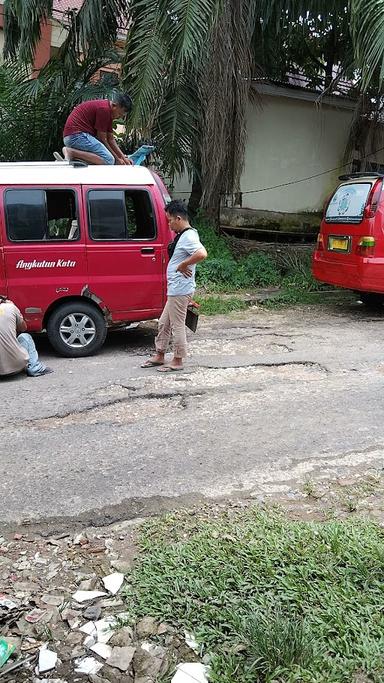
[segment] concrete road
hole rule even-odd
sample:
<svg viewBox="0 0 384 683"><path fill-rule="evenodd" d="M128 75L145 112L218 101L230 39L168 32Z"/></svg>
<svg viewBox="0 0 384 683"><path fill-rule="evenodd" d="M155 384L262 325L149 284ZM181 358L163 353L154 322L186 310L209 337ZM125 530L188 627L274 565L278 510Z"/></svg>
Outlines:
<svg viewBox="0 0 384 683"><path fill-rule="evenodd" d="M198 333L191 338L191 356L184 373L165 374L139 368L153 346L154 324L145 324L131 331L112 333L100 355L83 359L65 359L54 356L44 336L37 339L42 359L54 368L54 374L34 379L22 377L0 382L0 521L5 524L54 519L58 525L73 518L100 523L142 514L186 501L241 493L254 496L289 491L307 479L330 479L367 469L383 467L384 439L384 314L371 314L358 304L346 303L273 312L253 308L245 313L202 320Z"/></svg>

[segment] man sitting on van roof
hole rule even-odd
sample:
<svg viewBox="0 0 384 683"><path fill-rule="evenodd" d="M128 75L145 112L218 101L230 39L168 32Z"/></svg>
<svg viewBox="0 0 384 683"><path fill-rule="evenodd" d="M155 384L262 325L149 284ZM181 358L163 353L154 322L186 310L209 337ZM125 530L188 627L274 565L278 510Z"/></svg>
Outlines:
<svg viewBox="0 0 384 683"><path fill-rule="evenodd" d="M52 370L40 362L34 342L31 336L25 332L27 327L20 311L13 302L0 295L0 377L12 376L24 371L30 376L34 377L44 375L53 372Z"/></svg>
<svg viewBox="0 0 384 683"><path fill-rule="evenodd" d="M132 162L124 154L117 144L113 132L113 121L125 117L131 111L132 101L128 94L117 93L112 101L104 99L90 100L77 105L68 117L63 131L64 143L63 153L66 159L80 159L89 164L130 165ZM55 158L59 157L55 152Z"/></svg>

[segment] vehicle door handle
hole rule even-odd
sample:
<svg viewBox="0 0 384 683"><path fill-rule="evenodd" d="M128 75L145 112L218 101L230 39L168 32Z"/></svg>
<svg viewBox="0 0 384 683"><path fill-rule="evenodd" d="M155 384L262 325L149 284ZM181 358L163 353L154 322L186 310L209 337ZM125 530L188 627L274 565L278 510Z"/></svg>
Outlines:
<svg viewBox="0 0 384 683"><path fill-rule="evenodd" d="M155 250L154 251L154 247L145 247L141 248L141 253L144 254L153 254Z"/></svg>

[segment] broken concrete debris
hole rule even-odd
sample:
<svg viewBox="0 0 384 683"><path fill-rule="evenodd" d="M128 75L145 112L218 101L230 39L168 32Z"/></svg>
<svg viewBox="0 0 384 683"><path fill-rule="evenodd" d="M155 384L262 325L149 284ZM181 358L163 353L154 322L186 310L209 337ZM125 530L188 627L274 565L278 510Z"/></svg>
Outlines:
<svg viewBox="0 0 384 683"><path fill-rule="evenodd" d="M125 574L117 569L119 557L132 568L136 551L132 542L127 541L127 530L121 523L109 529L91 529L74 536L65 535L45 538L32 533L14 534L1 540L0 573L0 683L70 683L91 681L91 683L151 683L166 675L170 678L175 672L175 662L198 660L199 647L192 634L185 634L187 640L170 626L147 614L133 623L131 613L124 611L125 604L119 593L123 587Z"/></svg>
<svg viewBox="0 0 384 683"><path fill-rule="evenodd" d="M123 583L124 579L124 574L122 573L116 572L106 576L102 579L104 586L108 592L112 594L112 595L116 595L120 589Z"/></svg>
<svg viewBox="0 0 384 683"><path fill-rule="evenodd" d="M36 673L38 674L45 673L55 668L58 658L57 654L54 651L50 650L45 645L40 648L39 653L38 664Z"/></svg>
<svg viewBox="0 0 384 683"><path fill-rule="evenodd" d="M172 679L171 683L208 683L208 667L200 663L184 663L177 666L177 669L176 673Z"/></svg>

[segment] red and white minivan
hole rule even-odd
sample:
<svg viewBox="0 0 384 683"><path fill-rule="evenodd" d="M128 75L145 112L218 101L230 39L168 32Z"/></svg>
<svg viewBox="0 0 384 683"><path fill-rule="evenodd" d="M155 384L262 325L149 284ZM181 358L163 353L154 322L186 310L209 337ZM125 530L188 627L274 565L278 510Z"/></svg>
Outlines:
<svg viewBox="0 0 384 683"><path fill-rule="evenodd" d="M315 278L322 282L356 291L365 304L375 306L384 303L384 208L383 175L376 173L355 173L339 177L341 182L327 203L318 237L317 246L313 256L312 270Z"/></svg>
<svg viewBox="0 0 384 683"><path fill-rule="evenodd" d="M85 166L74 163L43 162L0 164L0 290L20 308L30 332L46 331L53 347L60 355L75 357L89 355L101 349L109 327L158 317L165 303L167 246L172 237L165 214L165 205L170 197L161 179L144 166Z"/></svg>

